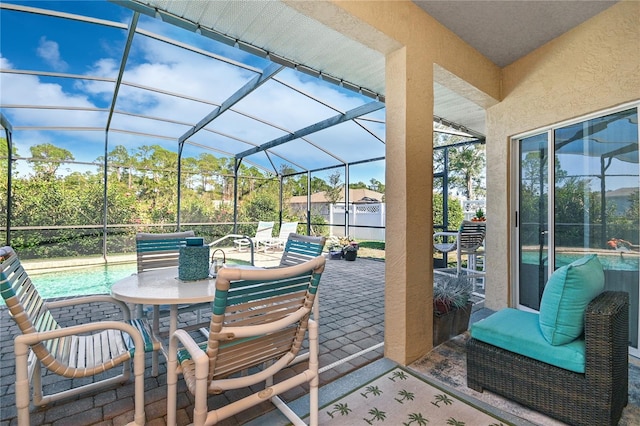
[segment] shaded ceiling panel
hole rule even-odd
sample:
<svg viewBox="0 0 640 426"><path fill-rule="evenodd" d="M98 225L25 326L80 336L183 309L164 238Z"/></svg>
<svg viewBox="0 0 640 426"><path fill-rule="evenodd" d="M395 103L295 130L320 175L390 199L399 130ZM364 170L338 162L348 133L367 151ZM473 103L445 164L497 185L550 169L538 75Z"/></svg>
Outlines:
<svg viewBox="0 0 640 426"><path fill-rule="evenodd" d="M146 34L150 32L160 37L170 39L189 47L190 49L217 56L222 60L240 65L244 68L258 70L263 69L270 64L270 61L261 57L245 52L232 46L227 45L203 36L193 31L184 29L177 26L149 16L141 15L138 24L138 30ZM194 4L203 2L191 2Z"/></svg>
<svg viewBox="0 0 640 426"><path fill-rule="evenodd" d="M205 130L197 133L189 138L186 144L197 145L218 153L219 155L223 155L233 157L236 152L254 147L255 145L236 140L214 132Z"/></svg>
<svg viewBox="0 0 640 426"><path fill-rule="evenodd" d="M386 127L385 123L373 120L365 119L358 119L354 121L364 128L368 132L378 139L382 142L384 142L386 137Z"/></svg>
<svg viewBox="0 0 640 426"><path fill-rule="evenodd" d="M104 93L113 92L116 83L101 81L52 77L46 77L35 75L4 72L0 74L0 101L3 106L20 105L27 105L82 108L92 109L99 108L108 108L109 102L101 95Z"/></svg>
<svg viewBox="0 0 640 426"><path fill-rule="evenodd" d="M131 153L141 153L146 152L146 147L148 147L156 145L168 151L176 153L178 152L178 145L174 138L159 137L155 135L143 134L138 134L114 130L109 132L108 136L109 152L118 145L122 145Z"/></svg>
<svg viewBox="0 0 640 426"><path fill-rule="evenodd" d="M247 157L242 160L242 164L247 167L256 167L268 174L273 175L277 174L277 168L272 159L264 152L260 152L248 157Z"/></svg>
<svg viewBox="0 0 640 426"><path fill-rule="evenodd" d="M31 157L31 153L30 148L37 145L43 145L50 144L68 151L72 154L74 160L81 162L93 162L104 153L104 145L105 135L103 131L50 131L30 130L26 131L14 130L13 135L13 144L17 150L18 157Z"/></svg>
<svg viewBox="0 0 640 426"><path fill-rule="evenodd" d="M317 132L307 137L310 141L328 151L342 160L348 163L366 160L372 158L385 157L385 144L381 142L369 134L353 122L349 121Z"/></svg>
<svg viewBox="0 0 640 426"><path fill-rule="evenodd" d="M106 62L118 64L121 58L126 35L126 29L37 14L25 13L3 9L0 36L4 42L11 39L11 43L2 42L3 51L2 68L6 68L9 62L9 68L81 75L94 75L115 78L116 73L105 71L102 66ZM46 2L26 2L27 5L46 4ZM31 52L26 56L24 52ZM76 52L83 52L79 56ZM123 25L115 22L114 25Z"/></svg>
<svg viewBox="0 0 640 426"><path fill-rule="evenodd" d="M288 133L270 125L261 122L241 114L234 111L228 110L210 124L206 126L206 129L210 129L232 137L258 145L265 142L287 134ZM236 153L243 150L237 150Z"/></svg>
<svg viewBox="0 0 640 426"><path fill-rule="evenodd" d="M275 81L268 81L259 88L239 102L233 109L244 112L250 115L259 118L279 127L292 131L305 127L335 115L335 111L308 97L292 90Z"/></svg>
<svg viewBox="0 0 640 426"><path fill-rule="evenodd" d="M300 165L307 170L331 166L341 162L341 160L319 148L314 146L308 142L309 136L304 139L297 139L282 145L270 149L269 151L289 159L293 162Z"/></svg>
<svg viewBox="0 0 640 426"><path fill-rule="evenodd" d="M221 103L253 77L256 73L217 60L186 49L147 37L138 35L134 39L123 77L124 81L173 93L204 100L217 104Z"/></svg>
<svg viewBox="0 0 640 426"><path fill-rule="evenodd" d="M195 124L199 118L205 115L215 107L214 105L196 101L175 96L129 86L122 84L116 104L116 110L130 113L163 118L187 124Z"/></svg>
<svg viewBox="0 0 640 426"><path fill-rule="evenodd" d="M118 131L127 131L137 133L156 135L177 140L190 126L184 125L149 118L133 116L121 114L114 114L109 130Z"/></svg>
<svg viewBox="0 0 640 426"><path fill-rule="evenodd" d="M29 108L9 108L3 107L2 110L11 121L20 123L25 127L45 128L46 127L75 129L78 128L92 128L103 129L108 119L108 111L90 111L78 109L46 108L47 109Z"/></svg>
<svg viewBox="0 0 640 426"><path fill-rule="evenodd" d="M252 46L278 55L318 71L322 71L380 94L384 94L384 55L367 47L300 13L280 1L256 2L194 2L155 0L141 0L136 2L146 4L185 19L204 28L211 29L232 39L237 39Z"/></svg>
<svg viewBox="0 0 640 426"><path fill-rule="evenodd" d="M290 87L295 90L320 102L333 109L337 112L341 112L349 110L361 105L371 102L371 98L359 94L348 90L341 89L334 84L289 68L286 68L277 75L274 80Z"/></svg>

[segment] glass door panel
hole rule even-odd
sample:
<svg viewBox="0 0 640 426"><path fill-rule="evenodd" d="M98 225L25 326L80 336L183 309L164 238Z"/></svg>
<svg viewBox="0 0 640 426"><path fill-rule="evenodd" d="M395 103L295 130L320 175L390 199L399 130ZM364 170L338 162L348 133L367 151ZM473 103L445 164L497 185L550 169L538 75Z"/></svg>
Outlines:
<svg viewBox="0 0 640 426"><path fill-rule="evenodd" d="M640 185L638 115L637 107L553 129L548 132L516 140L518 168L517 255L517 300L520 307L538 310L544 287L551 272L589 253L597 253L605 273L605 290L626 291L630 295L629 344L632 355L639 355L640 253Z"/></svg>
<svg viewBox="0 0 640 426"><path fill-rule="evenodd" d="M639 282L638 253L639 230L638 187L639 178L638 157L638 116L635 108L556 129L554 133L555 170L554 191L554 211L555 267L559 268L588 253L597 253L605 272L606 289L627 291L630 296L630 346L638 348L638 286Z"/></svg>
<svg viewBox="0 0 640 426"><path fill-rule="evenodd" d="M519 140L519 202L518 235L519 243L518 304L531 309L538 310L543 289L548 277L548 198L549 194L548 157L548 133L544 133Z"/></svg>

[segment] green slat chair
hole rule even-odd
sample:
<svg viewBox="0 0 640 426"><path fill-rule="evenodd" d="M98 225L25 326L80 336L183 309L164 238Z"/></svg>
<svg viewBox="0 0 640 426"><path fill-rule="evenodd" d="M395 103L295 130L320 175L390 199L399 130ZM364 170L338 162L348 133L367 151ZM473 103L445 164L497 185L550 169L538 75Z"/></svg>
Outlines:
<svg viewBox="0 0 640 426"><path fill-rule="evenodd" d="M33 404L38 406L130 380L132 358L135 383L135 423L141 425L145 423L144 402L144 386L145 352L158 352L161 347L160 342L154 338L147 322L141 319L131 320L127 305L106 295L84 296L55 301L43 300L19 260L14 250L8 246L0 249L0 292L14 320L22 333L15 337L16 373L16 402L18 425L29 425L30 382L33 382ZM102 321L66 327L59 325L50 309L89 303L109 301L122 309L123 321ZM103 380L80 386L71 385L70 389L47 395L43 394L42 379L42 367L55 374L71 379L95 376L120 365L124 366L122 373Z"/></svg>
<svg viewBox="0 0 640 426"><path fill-rule="evenodd" d="M195 237L194 231L181 231L183 232L163 233L156 234L152 233L137 233L136 238L137 266L138 274L146 271L174 267L179 267L179 258L180 248L186 246L186 239L190 237ZM199 304L179 305L178 310L179 313L188 312L196 312L196 323L201 323L201 310L210 308L210 304ZM153 309L153 326L156 331L159 326L158 322L160 317L165 316L169 314L169 307L164 305L160 306L154 304ZM142 310L140 306L138 310L140 317Z"/></svg>
<svg viewBox="0 0 640 426"><path fill-rule="evenodd" d="M295 233L290 233L285 244L283 254L280 261L279 266L280 267L292 266L304 262L321 255L325 245L326 239L325 237L308 236Z"/></svg>
<svg viewBox="0 0 640 426"><path fill-rule="evenodd" d="M167 425L176 425L177 375L182 374L189 390L195 397L193 425L213 424L230 417L264 401L270 400L295 424L301 424L301 420L281 401L277 395L308 382L310 390L310 422L317 425L318 415L318 324L310 316L325 263L323 255L295 266L267 269L245 269L228 267L220 269L216 281L216 290L207 342L197 344L185 330L177 330L170 338L167 368L168 399ZM247 388L265 381L265 389L208 412L207 401L208 394L219 394L232 389ZM306 369L274 384L273 376L292 363L302 346L308 328L309 334L309 361Z"/></svg>

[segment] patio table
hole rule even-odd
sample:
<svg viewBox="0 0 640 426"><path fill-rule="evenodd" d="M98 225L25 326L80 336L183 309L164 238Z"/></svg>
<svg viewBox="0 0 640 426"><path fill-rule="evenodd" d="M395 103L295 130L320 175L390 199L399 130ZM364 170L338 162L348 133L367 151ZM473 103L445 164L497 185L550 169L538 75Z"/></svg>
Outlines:
<svg viewBox="0 0 640 426"><path fill-rule="evenodd" d="M178 313L178 305L213 302L215 294L215 278L209 277L202 280L192 281L183 281L178 278L178 267L171 267L132 274L114 283L111 288L111 294L115 299L138 305L137 315L142 317L142 305L169 305L170 311L169 333L170 337L177 329ZM155 314L152 320L152 332L159 337L159 317ZM244 265L234 265L233 268L245 268L256 269L260 267ZM154 374L157 367L157 359L154 359ZM166 356L164 345L163 352ZM158 357L156 352L153 357Z"/></svg>
<svg viewBox="0 0 640 426"><path fill-rule="evenodd" d="M178 279L178 267L169 268L147 271L133 274L122 279L113 284L111 288L111 295L116 299L138 305L137 315L142 316L142 305L169 305L170 313L169 332L171 336L177 330L178 304L193 304L209 302L213 301L215 293L215 277L196 281L182 281ZM152 321L152 332L159 337L159 317L155 314ZM153 373L156 374L157 364L157 351L153 361ZM163 354L167 355L163 345Z"/></svg>

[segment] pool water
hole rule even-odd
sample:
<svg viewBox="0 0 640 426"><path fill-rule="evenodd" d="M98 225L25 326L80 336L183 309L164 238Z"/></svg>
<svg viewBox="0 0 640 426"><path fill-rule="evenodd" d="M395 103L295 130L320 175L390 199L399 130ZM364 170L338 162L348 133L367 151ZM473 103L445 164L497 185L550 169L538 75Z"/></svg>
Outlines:
<svg viewBox="0 0 640 426"><path fill-rule="evenodd" d="M78 269L69 269L62 271L51 272L42 274L30 274L30 278L43 298L67 297L72 296L96 294L108 294L112 284L119 280L136 272L137 267L135 263L121 264L101 265Z"/></svg>
<svg viewBox="0 0 640 426"><path fill-rule="evenodd" d="M621 256L620 253L610 254L604 254L598 253L598 258L605 270L632 271L638 271L640 265L640 259L637 253L631 254L623 253ZM556 267L558 268L566 265L585 256L585 253L558 253L556 256ZM522 252L522 262L526 264L538 264L538 252Z"/></svg>
<svg viewBox="0 0 640 426"><path fill-rule="evenodd" d="M137 268L136 263L128 263L126 264L118 264L100 265L76 269L67 269L58 271L39 274L33 273L27 270L29 276L43 299L96 294L109 294L112 284L136 272ZM246 262L236 261L232 261L227 264L243 264ZM0 298L0 306L5 305L4 299Z"/></svg>

